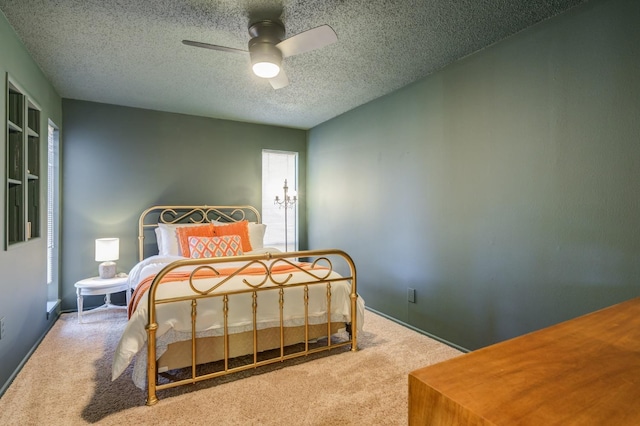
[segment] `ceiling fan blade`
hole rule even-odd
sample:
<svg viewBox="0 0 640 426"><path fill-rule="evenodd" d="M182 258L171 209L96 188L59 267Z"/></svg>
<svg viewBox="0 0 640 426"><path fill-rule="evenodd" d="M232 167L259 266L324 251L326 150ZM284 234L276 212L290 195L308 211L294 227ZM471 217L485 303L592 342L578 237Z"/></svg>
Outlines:
<svg viewBox="0 0 640 426"><path fill-rule="evenodd" d="M279 74L275 77L268 80L273 88L273 89L277 90L282 88L288 85L289 84L289 80L284 70L284 69L281 68Z"/></svg>
<svg viewBox="0 0 640 426"><path fill-rule="evenodd" d="M249 53L248 51L244 50L221 46L200 42L188 40L182 40L182 43L189 46L204 48L208 49L245 55Z"/></svg>
<svg viewBox="0 0 640 426"><path fill-rule="evenodd" d="M323 25L300 33L282 41L276 45L282 52L283 57L287 57L311 51L331 44L337 42L337 36L334 30L329 25Z"/></svg>

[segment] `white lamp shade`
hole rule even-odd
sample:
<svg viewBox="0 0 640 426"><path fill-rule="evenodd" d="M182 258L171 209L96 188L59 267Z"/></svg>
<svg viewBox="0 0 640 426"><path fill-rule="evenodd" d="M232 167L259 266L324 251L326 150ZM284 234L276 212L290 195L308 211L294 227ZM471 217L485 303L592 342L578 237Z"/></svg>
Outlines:
<svg viewBox="0 0 640 426"><path fill-rule="evenodd" d="M114 261L119 259L119 238L103 238L95 240L95 261Z"/></svg>

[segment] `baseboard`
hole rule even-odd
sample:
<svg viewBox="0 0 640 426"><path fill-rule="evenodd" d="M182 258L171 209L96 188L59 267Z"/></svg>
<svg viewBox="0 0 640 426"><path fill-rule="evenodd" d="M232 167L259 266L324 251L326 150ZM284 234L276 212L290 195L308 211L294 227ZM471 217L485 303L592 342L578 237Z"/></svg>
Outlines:
<svg viewBox="0 0 640 426"><path fill-rule="evenodd" d="M384 313L378 311L367 306L366 309L379 315L387 319L405 327L424 335L440 342L456 349L467 354L470 350L462 347L432 334L399 320Z"/></svg>

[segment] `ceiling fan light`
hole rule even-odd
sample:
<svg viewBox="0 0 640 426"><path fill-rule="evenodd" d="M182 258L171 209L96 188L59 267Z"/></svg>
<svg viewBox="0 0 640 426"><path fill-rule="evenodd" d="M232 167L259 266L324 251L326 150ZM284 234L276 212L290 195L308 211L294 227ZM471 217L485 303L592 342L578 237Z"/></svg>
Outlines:
<svg viewBox="0 0 640 426"><path fill-rule="evenodd" d="M249 41L249 50L253 72L259 77L269 79L275 77L279 74L282 60L282 53L274 44L260 37L258 38L254 38Z"/></svg>
<svg viewBox="0 0 640 426"><path fill-rule="evenodd" d="M252 68L255 75L262 78L272 78L277 76L280 72L280 68L277 64L270 62L257 62L253 64Z"/></svg>

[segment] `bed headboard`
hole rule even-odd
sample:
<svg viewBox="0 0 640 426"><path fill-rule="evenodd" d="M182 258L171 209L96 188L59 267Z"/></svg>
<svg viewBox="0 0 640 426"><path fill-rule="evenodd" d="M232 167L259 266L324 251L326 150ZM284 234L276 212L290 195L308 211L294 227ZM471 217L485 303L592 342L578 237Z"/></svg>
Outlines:
<svg viewBox="0 0 640 426"><path fill-rule="evenodd" d="M238 222L244 220L261 223L261 217L259 211L252 206L213 206L202 205L198 206L154 206L147 209L140 215L138 230L139 260L143 260L145 253L153 252L157 246L155 231L159 223L175 224L180 223L205 223L213 221L226 222Z"/></svg>

